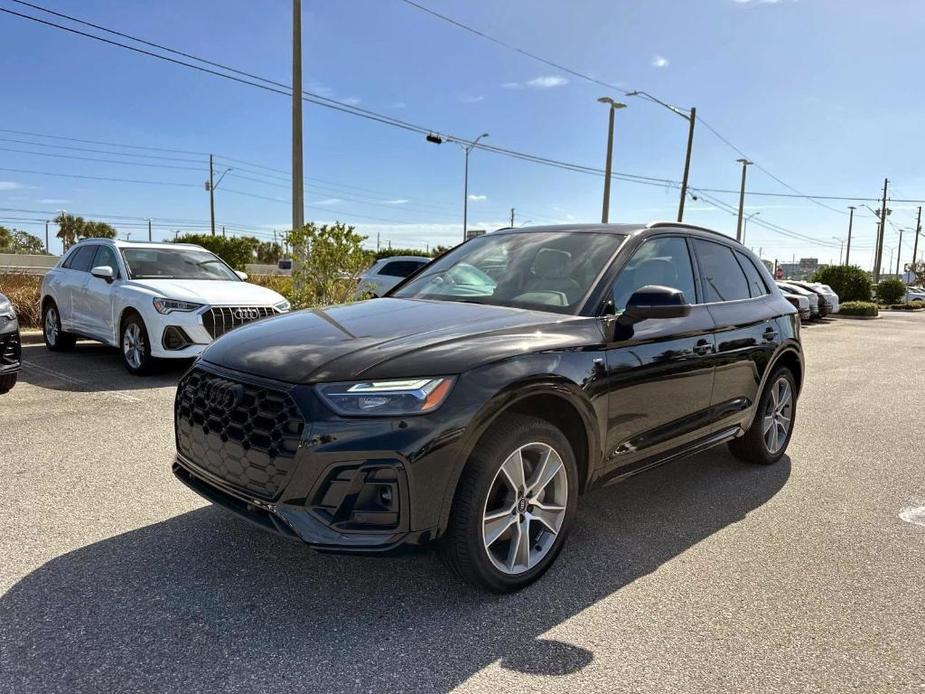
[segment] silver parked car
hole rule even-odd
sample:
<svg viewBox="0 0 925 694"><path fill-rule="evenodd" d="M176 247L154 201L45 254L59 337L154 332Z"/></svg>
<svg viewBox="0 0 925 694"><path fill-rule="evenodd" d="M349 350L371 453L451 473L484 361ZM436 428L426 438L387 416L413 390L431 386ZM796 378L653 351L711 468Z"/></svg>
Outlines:
<svg viewBox="0 0 925 694"><path fill-rule="evenodd" d="M819 303L819 294L805 288L787 282L781 281L776 283L781 291L790 293L805 297L809 301L810 315L811 320L821 318Z"/></svg>
<svg viewBox="0 0 925 694"><path fill-rule="evenodd" d="M379 260L359 276L357 295L361 297L371 296L376 297L382 296L401 281L430 262L432 258L416 256L393 256Z"/></svg>

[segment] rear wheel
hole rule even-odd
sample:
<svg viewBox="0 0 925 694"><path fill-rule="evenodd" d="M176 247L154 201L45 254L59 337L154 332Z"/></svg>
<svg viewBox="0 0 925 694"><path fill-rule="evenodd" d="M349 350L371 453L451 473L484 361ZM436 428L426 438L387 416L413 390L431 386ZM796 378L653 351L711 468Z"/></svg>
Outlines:
<svg viewBox="0 0 925 694"><path fill-rule="evenodd" d="M772 373L759 401L754 420L749 428L743 436L730 442L729 448L736 457L746 462L762 464L771 464L777 462L784 455L792 434L796 411L796 385L792 372L787 367L781 367Z"/></svg>
<svg viewBox="0 0 925 694"><path fill-rule="evenodd" d="M46 346L50 351L68 351L72 350L76 342L76 337L72 334L62 331L60 316L57 305L53 301L49 301L46 305L43 312L43 335Z"/></svg>
<svg viewBox="0 0 925 694"><path fill-rule="evenodd" d="M469 460L459 483L446 536L442 544L442 554L449 567L470 583L497 592L509 592L525 587L541 576L551 565L561 549L573 519L577 502L578 477L574 453L562 432L544 420L520 415L507 415L484 435Z"/></svg>
<svg viewBox="0 0 925 694"><path fill-rule="evenodd" d="M155 359L151 356L150 343L145 325L141 317L136 313L130 313L123 320L120 335L120 343L124 365L129 372L135 375L143 375L153 371Z"/></svg>
<svg viewBox="0 0 925 694"><path fill-rule="evenodd" d="M13 373L0 376L0 394L4 394L10 391L15 385L17 381L18 375L17 373Z"/></svg>

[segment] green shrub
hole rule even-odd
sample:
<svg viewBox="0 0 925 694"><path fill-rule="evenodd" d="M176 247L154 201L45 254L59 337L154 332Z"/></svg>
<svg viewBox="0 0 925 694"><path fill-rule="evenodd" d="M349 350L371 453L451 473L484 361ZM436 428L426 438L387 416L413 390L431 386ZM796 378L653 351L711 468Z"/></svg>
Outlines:
<svg viewBox="0 0 925 694"><path fill-rule="evenodd" d="M878 316L878 308L875 303L868 301L849 301L840 304L839 315L858 316Z"/></svg>
<svg viewBox="0 0 925 694"><path fill-rule="evenodd" d="M905 283L898 279L885 279L878 283L876 287L876 295L879 302L885 304L896 304L904 301L907 291Z"/></svg>
<svg viewBox="0 0 925 694"><path fill-rule="evenodd" d="M908 302L906 303L900 303L889 305L888 308L894 311L915 311L925 309L925 302L915 302L917 303Z"/></svg>
<svg viewBox="0 0 925 694"><path fill-rule="evenodd" d="M812 281L825 284L831 287L839 297L840 301L870 301L872 294L872 284L868 273L857 266L845 266L840 265L825 267L816 272Z"/></svg>
<svg viewBox="0 0 925 694"><path fill-rule="evenodd" d="M185 234L177 237L173 242L195 244L203 247L220 257L234 269L244 271L246 270L246 264L254 262L255 254L259 241L254 237L229 237L207 234Z"/></svg>

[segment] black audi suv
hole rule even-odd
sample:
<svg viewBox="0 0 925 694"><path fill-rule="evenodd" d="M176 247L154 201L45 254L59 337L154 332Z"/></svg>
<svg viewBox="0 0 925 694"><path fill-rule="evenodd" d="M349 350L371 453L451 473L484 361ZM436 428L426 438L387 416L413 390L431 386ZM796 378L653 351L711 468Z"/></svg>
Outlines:
<svg viewBox="0 0 925 694"><path fill-rule="evenodd" d="M0 294L0 394L7 393L15 386L21 366L21 344L18 319L10 301L5 295Z"/></svg>
<svg viewBox="0 0 925 694"><path fill-rule="evenodd" d="M719 233L679 223L557 226L502 230L468 241L416 272L380 299L275 317L239 328L213 343L180 381L175 402L176 476L204 497L266 528L326 552L381 553L409 546L437 545L450 567L472 583L500 592L521 588L545 573L562 548L584 491L724 442L742 461L771 465L783 456L791 436L804 369L797 311L781 294L765 267L744 247Z"/></svg>

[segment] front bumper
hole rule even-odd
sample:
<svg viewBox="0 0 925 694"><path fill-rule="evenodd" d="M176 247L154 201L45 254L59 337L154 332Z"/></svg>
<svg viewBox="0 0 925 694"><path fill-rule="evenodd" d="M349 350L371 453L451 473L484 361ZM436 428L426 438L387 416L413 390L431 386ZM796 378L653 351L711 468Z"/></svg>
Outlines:
<svg viewBox="0 0 925 694"><path fill-rule="evenodd" d="M18 322L17 318L0 317L0 374L7 374L19 371L21 367L21 341Z"/></svg>
<svg viewBox="0 0 925 694"><path fill-rule="evenodd" d="M178 453L172 470L179 480L204 497L271 532L304 542L320 551L363 554L392 552L405 547L426 544L437 537L447 497L459 471L458 437L461 430L453 417L345 418L331 413L309 386L294 386L252 377L201 362L180 381L175 409ZM224 395L216 408L205 402L206 395L237 390L239 401L229 407Z"/></svg>
<svg viewBox="0 0 925 694"><path fill-rule="evenodd" d="M151 338L151 355L163 359L177 358L186 359L195 357L202 353L211 342L234 328L265 318L282 315L280 311L272 306L230 306L209 305L191 312L173 311L167 314L159 314L152 307L145 319Z"/></svg>

